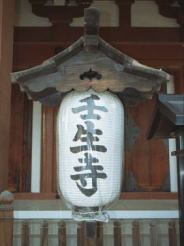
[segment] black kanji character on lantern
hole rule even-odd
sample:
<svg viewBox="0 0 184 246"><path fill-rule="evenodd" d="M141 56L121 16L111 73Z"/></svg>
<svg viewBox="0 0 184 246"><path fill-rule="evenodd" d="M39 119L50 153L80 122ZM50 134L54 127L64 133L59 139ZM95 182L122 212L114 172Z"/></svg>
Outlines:
<svg viewBox="0 0 184 246"><path fill-rule="evenodd" d="M99 139L97 136L93 136L96 134L97 135L102 135L102 131L98 129L95 129L93 122L89 121L85 121L84 123L86 124L86 129L81 125L77 125L78 130L73 140L73 141L77 141L79 140L82 142L86 142L86 145L83 145L74 147L70 147L71 152L74 153L78 153L78 152L91 150L101 152L106 152L107 150L105 146L101 145L94 145L93 142L95 141L99 141Z"/></svg>
<svg viewBox="0 0 184 246"><path fill-rule="evenodd" d="M93 94L88 97L81 100L80 101L80 102L84 102L88 105L78 107L76 108L72 108L72 112L74 113L78 113L83 111L87 111L87 114L81 115L81 117L83 120L92 119L96 119L98 120L102 117L99 115L94 113L94 110L98 110L104 112L108 112L107 108L103 106L96 106L94 100L100 100L100 98L96 95Z"/></svg>
<svg viewBox="0 0 184 246"><path fill-rule="evenodd" d="M97 190L97 179L99 178L103 179L107 178L107 175L103 172L97 172L99 171L103 171L103 166L99 165L93 165L93 163L97 163L99 162L97 158L92 157L92 155L88 153L86 153L84 154L85 158L83 160L82 158L78 159L80 163L86 163L86 165L84 166L78 166L74 167L74 170L77 172L88 171L90 172L76 174L70 176L72 180L79 181L80 181L80 185L78 182L76 182L78 187L80 190L84 195L89 197L93 195ZM88 188L86 187L88 183L86 179L91 179L91 184L92 188Z"/></svg>

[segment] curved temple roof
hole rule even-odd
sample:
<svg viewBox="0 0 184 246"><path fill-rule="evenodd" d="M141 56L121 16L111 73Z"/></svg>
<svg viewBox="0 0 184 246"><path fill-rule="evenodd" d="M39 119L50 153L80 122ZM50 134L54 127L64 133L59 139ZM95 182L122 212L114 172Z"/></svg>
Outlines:
<svg viewBox="0 0 184 246"><path fill-rule="evenodd" d="M98 36L98 32L99 14L97 10L93 8L85 9L85 18L86 24L84 30L84 34L81 38L68 48L56 55L45 61L40 65L23 71L12 73L12 83L18 83L23 91L25 91L30 99L41 101L44 105L53 106L60 104L63 94L72 90L81 91L85 91L91 88L98 92L109 90L113 92L134 97L135 96L140 99L152 97L153 93L159 91L161 84L167 82L170 76L166 72L142 65L137 61L114 48L107 43Z"/></svg>

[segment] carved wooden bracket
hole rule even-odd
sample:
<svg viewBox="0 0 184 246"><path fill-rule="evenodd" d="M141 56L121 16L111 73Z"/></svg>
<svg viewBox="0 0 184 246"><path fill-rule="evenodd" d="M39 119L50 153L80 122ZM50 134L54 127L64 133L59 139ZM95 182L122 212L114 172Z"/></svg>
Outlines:
<svg viewBox="0 0 184 246"><path fill-rule="evenodd" d="M160 14L166 17L175 18L180 26L181 26L180 36L182 41L184 40L184 1L182 0L155 0L155 1L157 4L158 5Z"/></svg>
<svg viewBox="0 0 184 246"><path fill-rule="evenodd" d="M166 17L175 18L181 26L184 25L183 21L182 20L181 15L184 16L184 1L182 0L155 0L155 1L157 4L158 5L160 14Z"/></svg>
<svg viewBox="0 0 184 246"><path fill-rule="evenodd" d="M98 31L99 13L95 8L90 8L85 11L85 22L84 35L77 41L73 45L42 63L41 65L23 71L17 72L12 74L12 82L19 84L22 90L26 92L30 99L34 100L38 100L45 105L50 106L54 106L60 104L62 95L72 90L81 91L88 91L90 88L98 92L102 92L108 90L120 94L124 97L132 99L133 98L138 101L152 97L155 92L159 91L161 84L167 82L170 76L166 72L142 65L137 61L114 48L107 43L98 36Z"/></svg>
<svg viewBox="0 0 184 246"><path fill-rule="evenodd" d="M84 8L88 7L92 4L93 0L77 0L73 1L69 0L66 0L65 5L66 6L55 6L51 4L47 5L47 0L29 0L29 1L32 5L32 12L36 15L42 17L47 17L53 25L59 24L64 25L69 27L69 25L75 17L82 17L83 15ZM115 2L119 7L119 25L125 27L130 27L131 25L131 5L136 1L134 0L115 0Z"/></svg>
<svg viewBox="0 0 184 246"><path fill-rule="evenodd" d="M75 0L76 4L71 4L70 5L71 1L66 1L66 5L64 6L60 6L46 5L47 0L29 0L32 6L32 12L36 15L42 17L47 17L53 25L56 24L61 23L67 25L69 25L75 17L79 17L83 16L84 8L87 8L92 2L92 0L87 0L83 1L79 0Z"/></svg>

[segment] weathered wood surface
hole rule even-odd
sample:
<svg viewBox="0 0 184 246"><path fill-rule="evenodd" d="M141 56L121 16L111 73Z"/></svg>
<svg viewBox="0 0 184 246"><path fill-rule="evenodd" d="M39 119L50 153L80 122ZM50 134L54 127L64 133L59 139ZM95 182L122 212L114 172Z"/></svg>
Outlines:
<svg viewBox="0 0 184 246"><path fill-rule="evenodd" d="M0 191L7 189L8 177L8 171L9 143L10 121L10 113L11 91L11 84L9 75L12 69L13 42L13 38L14 16L14 0L1 0L0 3Z"/></svg>
<svg viewBox="0 0 184 246"><path fill-rule="evenodd" d="M170 221L172 222L169 222L168 228L169 242L169 246L177 246L177 240L176 229L176 225L175 221Z"/></svg>
<svg viewBox="0 0 184 246"><path fill-rule="evenodd" d="M85 246L84 243L85 243L84 238L84 233L85 229L84 226L84 222L79 222L77 225L77 246Z"/></svg>
<svg viewBox="0 0 184 246"><path fill-rule="evenodd" d="M41 235L40 242L40 246L49 246L48 243L48 222L44 221L42 225L41 226L41 234L40 237Z"/></svg>
<svg viewBox="0 0 184 246"><path fill-rule="evenodd" d="M159 90L161 84L169 80L169 75L162 71L145 66L108 45L105 41L99 39L99 44L98 49L83 50L83 40L82 38L71 47L53 57L36 67L12 74L12 81L20 84L23 90L27 92L28 96L34 100L40 100L44 105L52 96L56 106L61 100L60 98L62 94L71 90L74 89L78 91L85 91L91 88L98 92L106 91L108 89L114 92L122 92L129 88L131 88L138 92L136 97L150 98L154 92ZM91 70L96 74L100 75L100 77L95 76L91 77L82 75L89 73Z"/></svg>
<svg viewBox="0 0 184 246"><path fill-rule="evenodd" d="M21 236L21 246L29 246L30 244L30 233L29 222L25 221L24 221L22 225Z"/></svg>
<svg viewBox="0 0 184 246"><path fill-rule="evenodd" d="M154 222L153 220L150 224L150 246L158 246L158 231L156 219Z"/></svg>
<svg viewBox="0 0 184 246"><path fill-rule="evenodd" d="M169 179L168 175L169 171L169 160L167 140L166 141L160 140L147 140L147 136L149 128L150 123L152 119L154 113L156 100L152 99L147 102L142 102L136 107L129 107L125 108L126 115L125 120L125 169L124 186L122 190L136 192L150 192L163 191L168 192L170 188L169 183Z"/></svg>
<svg viewBox="0 0 184 246"><path fill-rule="evenodd" d="M55 136L56 132L55 130L56 124L56 120L57 108L46 107L42 107L42 145L41 172L41 192L47 193L56 192L56 140Z"/></svg>
<svg viewBox="0 0 184 246"><path fill-rule="evenodd" d="M103 224L105 224L101 222L97 222L97 239L96 240L97 246L103 246L104 244L104 237Z"/></svg>
<svg viewBox="0 0 184 246"><path fill-rule="evenodd" d="M58 225L58 246L65 246L67 245L67 241L66 228L66 223L64 222L60 222Z"/></svg>
<svg viewBox="0 0 184 246"><path fill-rule="evenodd" d="M65 246L72 241L74 245L81 246L99 246L106 245L102 242L104 237L104 243L110 245L110 240L112 246L128 246L130 242L132 246L142 245L147 241L149 246L156 246L160 245L160 242L168 242L168 246L179 246L178 243L179 236L178 233L178 220L171 220L155 219L147 221L141 219L134 221L125 219L123 220L119 220L111 221L109 225L97 222L98 223L92 222L86 226L86 222L73 223L72 225L66 221L58 221L58 233L54 230L49 236L49 241L48 238L48 227L54 228L53 225L53 221L43 221L45 228L43 230L43 224L40 224L40 235L38 231L38 227L34 228L35 221L22 221L22 229L22 234L15 234L15 237L20 236L22 240L21 241L21 245L29 246L29 237L33 237L35 236L35 231L40 240L40 245L52 245L58 238L58 246ZM76 229L76 234L71 234L70 229L66 230L72 226ZM99 239L99 227L106 227L105 232L100 232L101 235ZM16 227L16 223L20 226L20 221L15 223ZM30 242L34 243L34 239L32 238ZM27 229L30 225L31 230ZM130 230L132 225L132 233ZM124 230L122 232L121 226ZM146 228L147 225L150 228ZM54 225L57 227L57 224Z"/></svg>
<svg viewBox="0 0 184 246"><path fill-rule="evenodd" d="M13 208L12 203L14 199L14 197L11 192L5 191L1 193L0 194L0 245L3 246L12 246L13 244Z"/></svg>
<svg viewBox="0 0 184 246"><path fill-rule="evenodd" d="M8 187L10 191L15 192L30 192L31 174L31 162L32 140L32 101L28 100L25 94L20 91L17 85L12 86L11 106L11 110L10 139L11 139L10 146L9 164L11 167L9 170Z"/></svg>
<svg viewBox="0 0 184 246"><path fill-rule="evenodd" d="M121 246L122 244L122 236L121 232L122 234L121 227L121 222L117 221L115 221L114 224L114 235L113 233L114 241L114 246Z"/></svg>
<svg viewBox="0 0 184 246"><path fill-rule="evenodd" d="M132 240L133 246L141 246L141 241L140 232L140 228L139 221L135 220L137 221L133 221L132 226Z"/></svg>
<svg viewBox="0 0 184 246"><path fill-rule="evenodd" d="M129 95L131 96L131 90L133 90L132 96L137 97L137 100L141 98L148 98L152 97L153 93L159 91L161 84L165 83L170 79L169 74L162 71L145 66L132 58L120 52L98 37L99 15L98 11L93 8L85 9L85 20L86 22L83 36L70 47L45 61L40 65L27 70L17 72L12 74L12 83L18 83L32 100L38 100L44 104L50 106L59 105L61 101L61 94L73 90L79 91L86 91L91 88L98 92L102 92L108 90L108 89L114 92L123 92L129 89Z"/></svg>

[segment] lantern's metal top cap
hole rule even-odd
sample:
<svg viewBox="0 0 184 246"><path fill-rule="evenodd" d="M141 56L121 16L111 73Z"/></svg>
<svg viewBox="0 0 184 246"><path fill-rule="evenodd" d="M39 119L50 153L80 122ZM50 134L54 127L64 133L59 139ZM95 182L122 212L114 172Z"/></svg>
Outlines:
<svg viewBox="0 0 184 246"><path fill-rule="evenodd" d="M92 89L98 92L102 92L108 90L128 96L130 98L136 98L136 100L140 100L152 97L153 93L159 91L161 84L167 82L170 76L166 72L142 65L137 61L114 48L98 36L99 28L99 11L94 8L85 9L85 20L84 35L72 45L58 54L45 61L40 65L23 71L12 73L12 83L18 83L23 91L25 91L30 99L39 101L45 105L50 106L54 106L60 104L61 100L63 94L72 90L81 91L85 91Z"/></svg>

